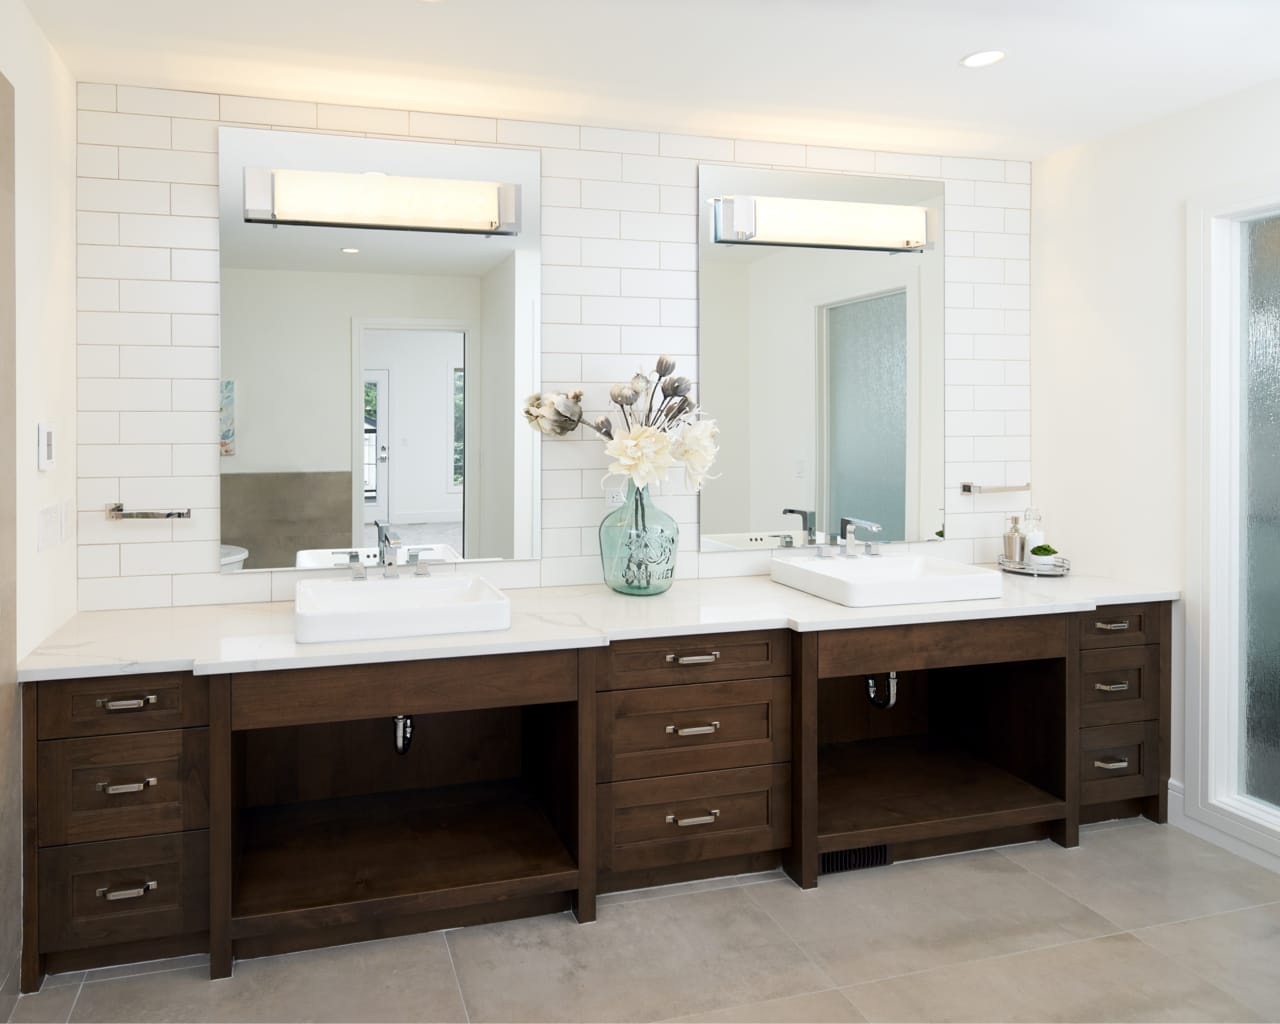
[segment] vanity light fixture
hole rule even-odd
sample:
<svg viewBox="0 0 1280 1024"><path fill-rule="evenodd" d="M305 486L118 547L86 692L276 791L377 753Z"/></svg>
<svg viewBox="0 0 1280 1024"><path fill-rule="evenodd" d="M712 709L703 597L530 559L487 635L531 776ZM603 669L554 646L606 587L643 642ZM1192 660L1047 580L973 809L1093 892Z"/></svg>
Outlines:
<svg viewBox="0 0 1280 1024"><path fill-rule="evenodd" d="M340 249L340 252L344 254L357 254L361 251L359 248L351 247L345 247Z"/></svg>
<svg viewBox="0 0 1280 1024"><path fill-rule="evenodd" d="M712 199L714 241L723 244L746 244L792 246L896 252L919 252L927 247L927 209L917 206L760 196L726 196Z"/></svg>
<svg viewBox="0 0 1280 1024"><path fill-rule="evenodd" d="M282 169L244 168L245 220L249 222L430 231L512 236L518 233L519 186L500 182L394 176L375 172L359 173Z"/></svg>
<svg viewBox="0 0 1280 1024"><path fill-rule="evenodd" d="M964 67L974 69L988 67L1001 61L1007 56L1004 50L987 50L970 54L962 58L960 62Z"/></svg>

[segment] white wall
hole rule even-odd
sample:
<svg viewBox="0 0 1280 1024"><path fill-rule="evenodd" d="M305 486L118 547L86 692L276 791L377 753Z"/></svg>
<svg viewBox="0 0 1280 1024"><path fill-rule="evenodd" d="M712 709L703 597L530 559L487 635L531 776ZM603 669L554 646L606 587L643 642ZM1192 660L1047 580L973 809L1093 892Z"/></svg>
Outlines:
<svg viewBox="0 0 1280 1024"><path fill-rule="evenodd" d="M1008 408L1008 389L1025 393L1029 322L1027 303L1030 166L1025 162L913 155L564 125L83 83L79 86L80 141L90 156L82 167L80 240L113 276L117 305L84 314L78 340L94 357L80 371L110 403L97 410L114 415L122 433L120 442L82 447L95 461L81 489L81 528L92 530L96 576L80 580L82 609L277 599L292 595L292 577L212 573L207 550L209 519L163 523L144 533L137 523L105 523L100 509L104 494L130 491L194 505L218 467L198 463L199 476L177 476L192 467L178 418L157 415L140 443L124 442L124 427L139 425L133 410L146 393L160 405L189 390L175 383L187 370L176 354L170 375L139 382L125 354L144 344L158 346L155 374L166 351L217 344L217 125L223 122L537 148L541 161L541 376L545 387L586 386L592 416L604 411L608 385L650 368L661 353L675 356L683 374L696 375L697 168L700 161L946 180L947 374L957 376L956 412L948 412L949 474L992 482L1026 474L1026 405ZM608 461L595 435L542 442L541 561L491 568L501 586L572 584L600 580L597 527L607 508L600 480ZM961 558L993 557L1006 502L1026 503L1022 495L990 503L958 496L948 512L949 553ZM698 555L696 498L673 481L659 499L682 526L679 576L720 575L760 570L733 555ZM513 409L510 430L524 430Z"/></svg>
<svg viewBox="0 0 1280 1024"><path fill-rule="evenodd" d="M13 87L15 307L13 311L16 334L12 363L2 369L17 381L15 404L0 411L11 421L0 437L17 439L16 462L3 460L13 475L0 483L6 508L1 516L16 527L16 551L6 552L0 591L6 635L0 642L0 808L5 827L0 837L0 927L0 1014L8 1014L16 990L21 898L20 771L21 721L15 663L75 611L76 549L70 538L36 553L37 510L51 507L60 515L64 501L74 508L76 471L74 441L76 426L74 325L74 105L71 78L21 3L5 0L0 5L0 72ZM46 418L55 422L63 445L55 471L38 473L35 462L36 423Z"/></svg>
<svg viewBox="0 0 1280 1024"><path fill-rule="evenodd" d="M76 571L75 523L66 522L67 541L36 552L37 522L40 509L74 510L76 487L75 441L77 433L75 374L75 187L76 159L73 84L65 68L21 2L0 3L0 70L15 87L16 117L17 378L20 382L15 424L20 445L17 468L17 564L21 599L17 611L19 660L75 611ZM61 454L54 471L38 473L35 462L35 427L40 420L54 421L61 438Z"/></svg>
<svg viewBox="0 0 1280 1024"><path fill-rule="evenodd" d="M1035 164L1033 260L1033 428L1036 441L1033 468L1037 498L1044 510L1049 540L1073 560L1073 569L1180 589L1185 586L1186 332L1186 204L1216 189L1280 177L1280 136L1273 130L1280 101L1280 82L1187 110L1119 136L1057 153ZM1175 657L1173 776L1183 778L1181 657Z"/></svg>
<svg viewBox="0 0 1280 1024"><path fill-rule="evenodd" d="M237 454L220 458L221 472L347 471L351 464L351 323L354 318L407 318L478 322L480 314L480 279L464 277L308 272L227 268L223 287L222 375L237 380ZM217 401L214 394L211 407L216 419Z"/></svg>
<svg viewBox="0 0 1280 1024"><path fill-rule="evenodd" d="M516 311L516 262L523 254L514 253L486 275L482 283L483 321L478 345L472 347L474 373L468 368L468 394L476 397L468 405L467 428L472 434L467 441L467 473L465 505L468 521L465 539L468 557L512 557L515 547L511 521L529 504L523 497L517 502L515 479L515 450L509 442L512 421L508 418L510 397L516 390L516 368L513 353L517 336Z"/></svg>

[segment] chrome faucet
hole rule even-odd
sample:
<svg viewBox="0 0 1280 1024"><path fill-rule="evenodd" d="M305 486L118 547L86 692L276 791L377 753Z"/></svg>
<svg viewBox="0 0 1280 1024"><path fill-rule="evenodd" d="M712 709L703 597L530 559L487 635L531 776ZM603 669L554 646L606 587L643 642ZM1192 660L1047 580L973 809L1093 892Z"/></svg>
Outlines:
<svg viewBox="0 0 1280 1024"><path fill-rule="evenodd" d="M399 548L401 543L399 535L391 528L391 524L375 520L374 524L377 531L377 536L380 564L384 567L383 576L389 578L395 578L398 574L398 568L397 561Z"/></svg>
<svg viewBox="0 0 1280 1024"><path fill-rule="evenodd" d="M882 525L873 522L853 517L842 517L840 521L839 530L840 539L845 541L845 556L851 555L852 546L858 542L856 535L850 537L849 532L861 528L873 534L882 533ZM868 556L880 556L879 543L871 540L864 540L864 554Z"/></svg>
<svg viewBox="0 0 1280 1024"><path fill-rule="evenodd" d="M804 510L785 508L781 511L783 515L793 514L801 516L804 530L806 531L806 543L813 546L816 542L816 534L815 530L816 520L816 512L811 510Z"/></svg>

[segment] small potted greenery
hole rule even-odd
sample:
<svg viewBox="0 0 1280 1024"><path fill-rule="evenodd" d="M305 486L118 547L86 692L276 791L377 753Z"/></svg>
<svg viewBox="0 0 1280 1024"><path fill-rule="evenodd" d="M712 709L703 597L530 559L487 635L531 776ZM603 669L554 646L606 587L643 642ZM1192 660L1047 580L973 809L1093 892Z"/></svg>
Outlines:
<svg viewBox="0 0 1280 1024"><path fill-rule="evenodd" d="M1055 567L1058 551L1048 544L1040 544L1031 549L1029 553L1029 561L1031 565L1039 567Z"/></svg>

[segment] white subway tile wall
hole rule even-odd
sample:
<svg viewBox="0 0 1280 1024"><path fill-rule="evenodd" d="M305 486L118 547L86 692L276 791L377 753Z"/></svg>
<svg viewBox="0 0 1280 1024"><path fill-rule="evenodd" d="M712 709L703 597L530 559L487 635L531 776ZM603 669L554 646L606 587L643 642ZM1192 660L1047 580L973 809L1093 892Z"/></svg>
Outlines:
<svg viewBox="0 0 1280 1024"><path fill-rule="evenodd" d="M678 357L681 372L697 377L697 164L706 161L946 179L946 207L946 557L993 562L1005 514L1030 502L1028 493L966 495L959 484L1020 485L1028 482L1030 449L1029 298L1030 164L1023 162L889 153L110 85L83 82L78 88L79 600L82 610L291 599L296 572L226 576L216 573L219 512L217 427L218 315L217 127L219 123L538 148L542 167L543 276L542 377L548 388L585 384L598 407L608 384L647 368L663 352ZM542 441L542 559L486 567L486 574L506 587L591 583L601 579L595 528L608 507L601 479L607 461L597 438L576 436ZM681 578L745 575L767 571L767 559L757 553L698 554L696 502L676 473L660 501L682 526ZM189 521L111 521L103 510L115 500L140 508L192 508Z"/></svg>

